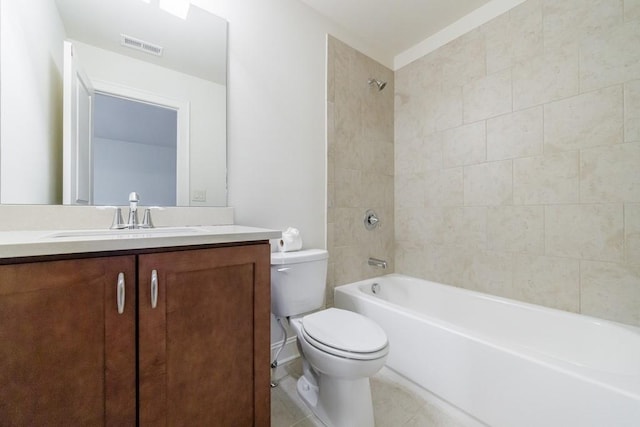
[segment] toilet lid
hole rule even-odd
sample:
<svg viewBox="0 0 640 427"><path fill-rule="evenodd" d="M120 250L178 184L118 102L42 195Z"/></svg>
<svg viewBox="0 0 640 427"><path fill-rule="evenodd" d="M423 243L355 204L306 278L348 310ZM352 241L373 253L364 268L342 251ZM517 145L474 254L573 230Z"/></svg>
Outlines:
<svg viewBox="0 0 640 427"><path fill-rule="evenodd" d="M330 308L305 316L302 320L303 329L308 337L326 346L339 350L355 353L374 353L386 348L388 344L386 333L380 326L371 320L357 313L340 309Z"/></svg>

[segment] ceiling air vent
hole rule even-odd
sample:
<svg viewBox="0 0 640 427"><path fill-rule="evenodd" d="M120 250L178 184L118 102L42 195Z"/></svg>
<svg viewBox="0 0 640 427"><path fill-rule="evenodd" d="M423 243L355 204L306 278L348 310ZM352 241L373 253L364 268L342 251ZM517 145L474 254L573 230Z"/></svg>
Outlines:
<svg viewBox="0 0 640 427"><path fill-rule="evenodd" d="M121 34L121 45L127 47L145 52L154 55L158 56L162 56L163 48L160 46L123 34Z"/></svg>

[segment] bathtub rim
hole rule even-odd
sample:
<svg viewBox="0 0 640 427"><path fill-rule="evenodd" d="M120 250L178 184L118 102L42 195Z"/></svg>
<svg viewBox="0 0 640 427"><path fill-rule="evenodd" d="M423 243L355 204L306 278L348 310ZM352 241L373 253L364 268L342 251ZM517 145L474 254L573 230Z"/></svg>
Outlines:
<svg viewBox="0 0 640 427"><path fill-rule="evenodd" d="M387 274L340 285L334 287L334 295L338 288L346 288L350 286L354 287L366 284L377 279L394 278L405 278L422 281L441 287L448 288L445 290L457 293L468 293L480 298L480 299L495 300L508 305L521 305L536 311L552 311L557 315L569 317L578 316L585 318L590 321L599 324L609 324L626 329L636 334L640 335L640 326L636 326L619 322L613 320L601 318L586 314L572 312L542 305L491 294L474 290L446 284L432 280L419 278L399 273L390 273ZM365 292L364 294L375 299L381 299ZM397 304L390 302L388 303L398 307L402 307ZM414 312L415 310L408 309Z"/></svg>

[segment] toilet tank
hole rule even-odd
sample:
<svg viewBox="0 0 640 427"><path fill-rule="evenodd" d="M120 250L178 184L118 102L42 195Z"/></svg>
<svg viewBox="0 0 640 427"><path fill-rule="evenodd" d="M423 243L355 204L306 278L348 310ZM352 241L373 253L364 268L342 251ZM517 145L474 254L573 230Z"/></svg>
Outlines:
<svg viewBox="0 0 640 427"><path fill-rule="evenodd" d="M322 307L325 299L328 251L318 249L310 249L293 252L277 252L271 254L271 310L274 315L279 317L296 316Z"/></svg>

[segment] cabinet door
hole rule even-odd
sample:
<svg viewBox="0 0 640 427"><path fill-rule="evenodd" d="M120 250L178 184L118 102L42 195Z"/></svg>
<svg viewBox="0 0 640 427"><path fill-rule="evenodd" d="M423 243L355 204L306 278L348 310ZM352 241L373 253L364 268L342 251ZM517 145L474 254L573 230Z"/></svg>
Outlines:
<svg viewBox="0 0 640 427"><path fill-rule="evenodd" d="M139 369L140 421L141 426L177 425L243 426L269 426L269 401L270 291L269 244L244 246L142 255L139 259ZM157 278L157 306L152 306L152 288L153 270Z"/></svg>
<svg viewBox="0 0 640 427"><path fill-rule="evenodd" d="M87 425L135 425L135 257L111 257L88 259L32 263L0 266L0 424L22 426ZM118 277L121 271L124 277L125 304L122 315L118 313L117 297Z"/></svg>

